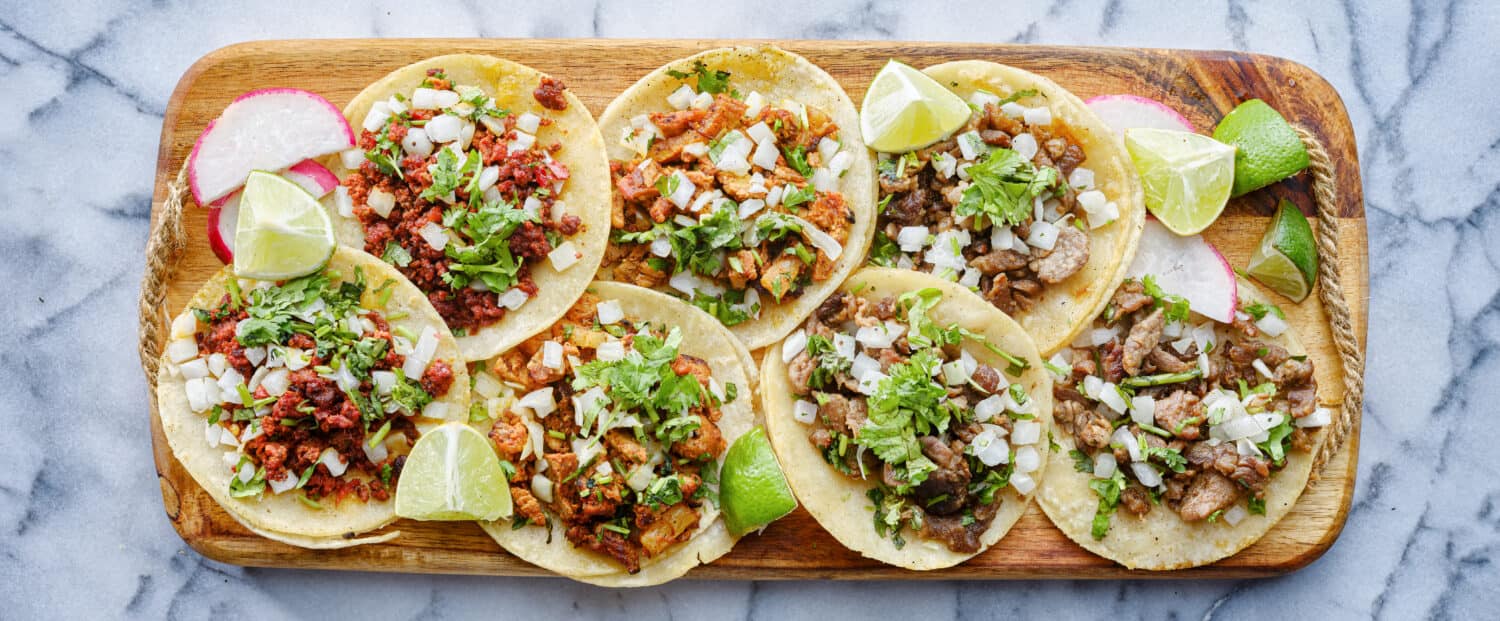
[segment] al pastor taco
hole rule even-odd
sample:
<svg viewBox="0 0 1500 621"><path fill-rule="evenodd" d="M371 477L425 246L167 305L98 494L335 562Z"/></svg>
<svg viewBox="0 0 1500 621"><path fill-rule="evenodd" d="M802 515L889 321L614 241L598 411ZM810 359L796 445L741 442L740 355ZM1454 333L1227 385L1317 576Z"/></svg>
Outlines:
<svg viewBox="0 0 1500 621"><path fill-rule="evenodd" d="M394 533L362 538L356 536L395 521L392 497L404 457L423 429L468 407L468 375L456 343L424 295L389 266L361 252L340 247L323 271L278 283L237 279L228 266L204 285L174 322L158 375L157 412L173 454L198 483L237 521L268 538L303 547L334 548L388 540Z"/></svg>
<svg viewBox="0 0 1500 621"><path fill-rule="evenodd" d="M614 100L601 117L614 183L611 242L600 277L670 292L715 316L753 350L780 339L837 287L863 259L873 228L874 192L873 163L860 136L855 107L830 75L800 56L769 46L711 50L671 63L651 73Z"/></svg>
<svg viewBox="0 0 1500 621"><path fill-rule="evenodd" d="M502 547L525 560L577 580L606 586L644 586L669 581L728 552L738 538L727 531L717 506L718 475L727 447L754 425L752 363L748 351L713 318L670 296L626 284L598 282L555 324L493 360L477 365L474 413L495 420L489 436L509 469L515 512L510 520L480 524Z"/></svg>
<svg viewBox="0 0 1500 621"><path fill-rule="evenodd" d="M971 103L972 113L968 123L934 145L902 154L882 154L877 170L881 209L871 253L872 264L929 272L966 286L1021 323L1045 354L1066 345L1102 308L1131 260L1143 225L1145 210L1141 190L1120 138L1071 93L1044 77L1008 66L982 61L959 61L932 66L923 72Z"/></svg>
<svg viewBox="0 0 1500 621"><path fill-rule="evenodd" d="M1150 274L1123 282L1091 329L1051 361L1065 377L1054 387L1057 441L1063 448L1052 456L1040 503L1053 522L1082 547L1130 568L1161 570L1204 565L1236 553L1258 540L1290 510L1309 481L1312 457L1325 435L1319 428L1329 423L1330 413L1318 405L1313 363L1275 308L1244 279L1238 282L1239 307L1232 324L1218 323L1190 311L1185 299L1160 290Z"/></svg>
<svg viewBox="0 0 1500 621"><path fill-rule="evenodd" d="M1050 454L1052 382L1030 337L1015 322L964 288L934 277L903 270L867 268L855 274L778 347L770 348L763 363L761 391L770 438L798 500L841 543L865 556L910 569L924 570L953 566L981 552L999 540L1029 506Z"/></svg>
<svg viewBox="0 0 1500 621"><path fill-rule="evenodd" d="M395 266L423 291L454 333L467 360L484 359L509 348L561 316L593 278L608 236L608 174L601 136L587 108L557 80L528 67L489 55L450 55L428 59L397 70L363 90L343 111L361 130L357 147L344 153L334 167L341 180L332 209L340 243L365 250Z"/></svg>

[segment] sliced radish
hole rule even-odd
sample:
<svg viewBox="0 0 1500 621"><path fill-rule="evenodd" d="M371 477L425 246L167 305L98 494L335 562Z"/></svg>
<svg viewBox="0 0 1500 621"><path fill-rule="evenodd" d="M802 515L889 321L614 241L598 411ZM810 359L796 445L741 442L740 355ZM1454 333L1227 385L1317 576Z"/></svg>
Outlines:
<svg viewBox="0 0 1500 621"><path fill-rule="evenodd" d="M280 174L285 178L301 186L316 198L320 199L334 190L339 184L338 178L328 169L316 161L309 159L295 164Z"/></svg>
<svg viewBox="0 0 1500 621"><path fill-rule="evenodd" d="M232 264L233 258L234 240L239 209L240 193L236 192L213 203L208 218L208 237L211 248L216 256L225 264Z"/></svg>
<svg viewBox="0 0 1500 621"><path fill-rule="evenodd" d="M251 170L282 170L303 160L347 149L354 145L356 136L339 109L319 95L299 89L273 88L248 92L235 99L200 135L188 159L190 188L199 205L208 205L241 186Z"/></svg>
<svg viewBox="0 0 1500 621"><path fill-rule="evenodd" d="M1180 295L1187 299L1192 311L1219 322L1232 323L1237 305L1237 287L1235 274L1229 263L1218 250L1198 235L1184 237L1174 234L1154 218L1148 218L1140 240L1137 253L1127 273L1128 277L1139 279L1150 274L1165 293Z"/></svg>
<svg viewBox="0 0 1500 621"><path fill-rule="evenodd" d="M1186 118L1164 103L1149 98L1133 95L1124 94L1120 95L1103 95L1090 98L1084 103L1121 136L1126 128L1152 128L1196 132L1195 128Z"/></svg>

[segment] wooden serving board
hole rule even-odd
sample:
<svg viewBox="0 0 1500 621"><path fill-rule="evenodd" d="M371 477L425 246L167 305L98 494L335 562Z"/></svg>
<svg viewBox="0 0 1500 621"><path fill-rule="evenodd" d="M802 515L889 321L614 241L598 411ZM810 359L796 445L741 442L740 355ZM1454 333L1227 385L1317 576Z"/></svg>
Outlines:
<svg viewBox="0 0 1500 621"><path fill-rule="evenodd" d="M778 41L829 71L858 103L875 72L891 57L919 67L952 60L984 58L1044 74L1082 97L1126 92L1162 100L1181 112L1203 132L1241 101L1258 97L1319 137L1333 157L1339 182L1343 282L1362 347L1367 323L1368 278L1366 226L1354 133L1341 100L1328 82L1305 66L1275 57L1227 52L929 43ZM197 135L238 93L273 86L304 88L322 94L341 107L364 86L396 68L428 56L464 52L500 55L559 77L598 115L614 96L649 71L669 61L712 47L755 42L711 40L431 40L330 40L253 42L222 48L200 59L181 77L165 113L156 176L153 219ZM998 545L958 567L922 573L886 566L843 548L801 509L761 533L743 538L728 556L692 572L691 577L753 579L1242 577L1275 575L1296 570L1318 558L1333 544L1344 524L1355 483L1358 427L1345 447L1282 522L1254 546L1211 566L1172 572L1132 572L1083 550L1055 529L1035 504ZM211 500L172 456L156 417L151 415L154 455L167 515L185 542L209 558L239 565L535 576L547 573L504 552L473 523L395 523L402 535L390 543L330 551L306 550L263 539L242 528ZM1245 266L1279 198L1289 198L1308 212L1313 205L1306 174L1230 203L1224 216L1205 234L1237 267ZM1339 401L1343 384L1321 304L1314 295L1301 305L1278 299L1314 355L1323 402ZM177 313L203 281L221 267L206 241L206 210L188 204L184 224L192 240L170 284L166 312Z"/></svg>

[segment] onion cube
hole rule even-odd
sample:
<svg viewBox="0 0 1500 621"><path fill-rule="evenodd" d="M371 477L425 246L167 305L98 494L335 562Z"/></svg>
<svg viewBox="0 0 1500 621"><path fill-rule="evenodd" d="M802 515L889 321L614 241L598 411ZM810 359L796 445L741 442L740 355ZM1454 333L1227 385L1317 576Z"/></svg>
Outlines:
<svg viewBox="0 0 1500 621"><path fill-rule="evenodd" d="M1295 421L1295 426L1303 428L1311 428L1327 426L1331 423L1332 417L1332 412L1329 408L1317 407L1313 413L1306 416Z"/></svg>
<svg viewBox="0 0 1500 621"><path fill-rule="evenodd" d="M1004 399L998 395L992 395L980 401L975 405L974 410L975 418L979 423L987 422L991 420L1002 412L1004 408Z"/></svg>
<svg viewBox="0 0 1500 621"><path fill-rule="evenodd" d="M815 421L818 408L814 403L804 400L798 399L794 405L794 418L799 422L806 424L811 424Z"/></svg>
<svg viewBox="0 0 1500 621"><path fill-rule="evenodd" d="M808 340L807 336L804 330L799 329L787 337L782 346L782 355L783 363L789 363L805 350Z"/></svg>
<svg viewBox="0 0 1500 621"><path fill-rule="evenodd" d="M522 131L532 134L537 133L541 119L537 115L530 112L526 112L518 116L516 122L516 128Z"/></svg>
<svg viewBox="0 0 1500 621"><path fill-rule="evenodd" d="M571 241L565 241L548 254L549 261L554 269L559 272L564 271L576 264L583 256L578 252Z"/></svg>
<svg viewBox="0 0 1500 621"><path fill-rule="evenodd" d="M542 365L547 368L555 370L559 370L563 368L563 349L561 344L556 341L548 340L543 343L542 352Z"/></svg>
<svg viewBox="0 0 1500 621"><path fill-rule="evenodd" d="M1076 168L1069 175L1067 179L1067 183L1074 188L1080 190L1089 190L1093 188L1095 180L1094 172L1088 168L1080 166Z"/></svg>
<svg viewBox="0 0 1500 621"><path fill-rule="evenodd" d="M1023 119L1025 123L1029 125L1046 126L1052 124L1052 116L1049 108L1042 106L1041 107L1027 108L1023 114Z"/></svg>
<svg viewBox="0 0 1500 621"><path fill-rule="evenodd" d="M697 94L692 88L684 84L667 97L667 102L676 110L682 110L688 108Z"/></svg>
<svg viewBox="0 0 1500 621"><path fill-rule="evenodd" d="M1033 159L1038 151L1038 144L1034 136L1029 133L1020 133L1012 139L1012 149L1023 159L1029 161Z"/></svg>
<svg viewBox="0 0 1500 621"><path fill-rule="evenodd" d="M1028 445L1037 443L1041 436L1041 424L1034 420L1018 420L1013 425L1013 429L1010 435L1012 444L1024 445Z"/></svg>
<svg viewBox="0 0 1500 621"><path fill-rule="evenodd" d="M1113 453L1110 451L1101 451L1093 457L1093 475L1098 478L1111 478L1117 469L1117 463Z"/></svg>
<svg viewBox="0 0 1500 621"><path fill-rule="evenodd" d="M197 357L198 353L198 346L194 339L189 337L171 341L166 348L166 353L169 360L175 364L179 364Z"/></svg>
<svg viewBox="0 0 1500 621"><path fill-rule="evenodd" d="M625 356L624 342L613 340L601 343L596 349L596 358L601 361L612 362L623 360Z"/></svg>
<svg viewBox="0 0 1500 621"><path fill-rule="evenodd" d="M1023 473L1033 472L1040 468L1041 462L1041 458L1039 453L1033 446L1022 446L1016 450L1015 463L1015 471ZM1016 441L1013 433L1012 438L1013 443Z"/></svg>
<svg viewBox="0 0 1500 621"><path fill-rule="evenodd" d="M605 325L613 324L618 322L623 319L624 314L619 302L616 300L606 300L599 302L596 306L596 312L599 323Z"/></svg>
<svg viewBox="0 0 1500 621"><path fill-rule="evenodd" d="M1029 494L1034 491L1037 485L1035 481L1028 473L1018 472L1012 474L1009 480L1010 486L1022 495Z"/></svg>
<svg viewBox="0 0 1500 621"><path fill-rule="evenodd" d="M896 242L902 252L917 252L921 250L926 243L929 235L929 228L925 226L903 226L898 231Z"/></svg>

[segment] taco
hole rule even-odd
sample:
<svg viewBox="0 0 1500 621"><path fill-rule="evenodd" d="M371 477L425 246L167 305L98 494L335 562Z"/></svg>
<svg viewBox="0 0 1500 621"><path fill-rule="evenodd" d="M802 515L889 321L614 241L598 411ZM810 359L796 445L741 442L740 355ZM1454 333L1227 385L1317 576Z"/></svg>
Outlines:
<svg viewBox="0 0 1500 621"><path fill-rule="evenodd" d="M769 435L795 494L811 515L840 542L864 556L910 569L925 570L953 566L985 550L1001 538L1028 507L1048 461L1053 385L1029 336L1015 322L964 288L934 277L903 270L867 268L856 273L777 348L769 349L763 362L761 391Z"/></svg>
<svg viewBox="0 0 1500 621"><path fill-rule="evenodd" d="M1161 290L1150 275L1124 281L1092 328L1050 362L1065 377L1054 386L1056 438L1062 449L1053 455L1041 496L1041 507L1059 528L1082 547L1131 569L1165 570L1203 565L1230 556L1258 540L1290 510L1309 481L1312 457L1324 438L1330 412L1318 406L1313 364L1276 307L1244 280L1238 282L1239 306L1232 324L1219 323L1192 312L1184 299Z"/></svg>
<svg viewBox="0 0 1500 621"><path fill-rule="evenodd" d="M469 380L458 346L425 296L391 267L363 253L339 247L325 268L314 274L277 283L237 279L228 266L207 282L174 320L157 379L157 413L173 454L188 472L236 521L271 539L307 548L334 548L388 540L394 533L358 538L395 520L392 497L404 457L424 429L450 415L462 415L468 403Z"/></svg>
<svg viewBox="0 0 1500 621"><path fill-rule="evenodd" d="M616 98L601 116L614 186L611 242L600 277L669 292L714 315L752 350L779 340L839 285L863 259L873 228L874 194L873 163L860 136L856 109L833 77L800 56L767 46L715 49L670 63L652 72Z"/></svg>
<svg viewBox="0 0 1500 621"><path fill-rule="evenodd" d="M882 154L878 167L881 210L870 259L873 264L925 271L960 283L1019 321L1045 354L1064 346L1096 316L1122 278L1139 239L1145 212L1141 189L1120 138L1071 93L1044 77L1011 67L985 61L959 61L932 66L923 72L970 102L973 112L967 124L936 144L904 154Z"/></svg>
<svg viewBox="0 0 1500 621"><path fill-rule="evenodd" d="M630 285L597 281L557 324L476 369L474 418L495 420L489 436L509 469L515 511L510 520L480 524L497 543L520 558L573 579L606 586L646 586L669 581L728 552L737 539L726 530L717 507L717 478L727 447L754 424L752 397L754 372L748 351L711 317L671 297Z"/></svg>
<svg viewBox="0 0 1500 621"><path fill-rule="evenodd" d="M562 316L593 278L606 244L608 229L608 175L601 136L588 109L556 79L517 63L481 54L434 57L399 69L364 89L344 110L345 117L362 128L357 146L331 163L341 180L331 209L340 243L365 250L391 264L423 291L454 333L467 360L485 359L510 347Z"/></svg>

